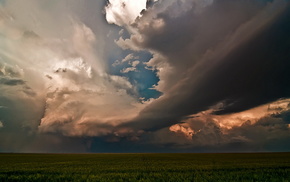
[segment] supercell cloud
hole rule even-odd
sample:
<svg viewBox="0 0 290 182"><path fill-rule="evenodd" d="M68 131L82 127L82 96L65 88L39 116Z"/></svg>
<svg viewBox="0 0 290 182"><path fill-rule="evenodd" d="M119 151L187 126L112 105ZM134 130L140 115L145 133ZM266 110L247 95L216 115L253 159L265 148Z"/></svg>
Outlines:
<svg viewBox="0 0 290 182"><path fill-rule="evenodd" d="M288 0L255 0L251 1L237 0L149 0L69 1L45 1L30 0L26 2L6 0L0 2L0 152L174 152L289 151L290 127L290 49L290 6Z"/></svg>

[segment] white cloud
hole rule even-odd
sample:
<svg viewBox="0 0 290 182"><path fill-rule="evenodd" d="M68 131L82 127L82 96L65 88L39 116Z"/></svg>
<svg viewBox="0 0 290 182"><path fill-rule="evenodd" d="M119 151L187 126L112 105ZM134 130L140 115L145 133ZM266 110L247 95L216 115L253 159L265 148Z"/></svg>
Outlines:
<svg viewBox="0 0 290 182"><path fill-rule="evenodd" d="M32 17L35 18L35 25L29 17L27 11L16 11L17 7L24 4L19 1L20 4L9 2L6 8L16 17L12 24L9 18L4 19L0 24L0 33L4 35L0 37L0 51L1 55L0 74L8 77L17 76L23 83L27 84L27 88L20 94L18 89L22 89L22 85L16 87L0 86L1 97L13 103L18 108L10 108L19 111L23 110L22 106L26 105L30 105L31 111L24 112L25 116L18 125L33 126L40 132L51 132L60 133L69 136L93 136L104 135L108 133L112 133L115 127L121 123L124 123L135 117L147 104L141 103L135 87L124 77L107 74L107 60L105 47L110 49L103 40L106 31L97 31L88 25L82 22L80 18L70 10L64 10L62 4L59 10L56 2L45 1L41 2L32 0L27 3L32 6L33 12L30 12ZM36 93L37 97L31 97L24 93L28 88ZM135 56L130 55L123 61L125 62L135 58ZM45 29L44 23L49 23L49 28ZM27 30L35 36L28 36ZM72 4L79 4L75 0ZM105 22L104 25L97 24L103 26L108 26ZM50 13L52 17L46 16ZM12 35L13 31L18 33ZM14 122L19 121L14 118ZM35 26L39 23L39 27ZM137 65L136 61L133 65Z"/></svg>
<svg viewBox="0 0 290 182"><path fill-rule="evenodd" d="M135 61L130 62L128 63L132 66L130 67L128 67L121 70L121 73L127 73L133 71L137 71L137 70L136 66L141 62L137 60Z"/></svg>
<svg viewBox="0 0 290 182"><path fill-rule="evenodd" d="M118 60L117 60L111 65L114 67L115 67L121 64L122 63Z"/></svg>
<svg viewBox="0 0 290 182"><path fill-rule="evenodd" d="M206 123L211 122L215 123L215 125L219 127L224 134L226 134L233 129L241 127L244 125L254 125L263 118L264 118L277 114L275 115L285 112L289 112L290 108L289 103L290 103L290 99L284 99L273 102L260 106L244 111L237 113L222 115L216 115L212 114L214 110L212 109L205 111L200 112L189 117L189 119L182 120L182 124L177 124L170 126L169 130L177 133L179 132L184 133L188 138L188 131L194 131L190 132L191 136L196 134L201 131Z"/></svg>
<svg viewBox="0 0 290 182"><path fill-rule="evenodd" d="M141 61L136 61L138 60L131 62L131 66L134 67L136 67L140 62Z"/></svg>
<svg viewBox="0 0 290 182"><path fill-rule="evenodd" d="M112 66L116 66L129 61L133 59L138 59L139 57L138 56L134 56L134 54L132 53L130 54L128 54L125 58L124 57L121 61L117 60L112 64Z"/></svg>
<svg viewBox="0 0 290 182"><path fill-rule="evenodd" d="M146 9L146 4L147 0L109 0L109 4L105 7L106 14L106 18L109 23L113 23L120 26L129 25L133 23L138 16L140 16L140 12L144 9Z"/></svg>
<svg viewBox="0 0 290 182"><path fill-rule="evenodd" d="M135 51L139 51L143 49L139 46L140 42L143 42L143 37L140 35L132 34L130 39L124 39L121 37L117 40L115 40L115 42L118 46L124 50L125 50L129 49Z"/></svg>
<svg viewBox="0 0 290 182"><path fill-rule="evenodd" d="M93 136L106 135L113 132L113 127L128 121L136 115L146 105L139 102L137 97L130 94L135 93L135 89L126 78L119 76L107 74L102 66L94 67L100 63L93 51L93 47L94 39L86 39L87 32L92 32L87 30L82 25L76 28L76 34L82 36L73 36L73 45L82 46L76 51L81 57L75 57L59 59L58 56L54 57L48 62L52 65L46 74L53 78L47 81L47 94L46 99L45 112L39 127L39 131L44 132L58 132L68 136ZM80 53L78 52L84 50Z"/></svg>
<svg viewBox="0 0 290 182"><path fill-rule="evenodd" d="M136 68L134 67L127 67L129 68L125 68L121 70L121 73L127 73L132 71L136 71Z"/></svg>
<svg viewBox="0 0 290 182"><path fill-rule="evenodd" d="M123 63L133 59L138 59L138 57L136 57L131 53L132 54L128 54L121 62Z"/></svg>
<svg viewBox="0 0 290 182"><path fill-rule="evenodd" d="M287 120L283 120L284 116L289 114L290 109L289 105L290 99L283 99L238 113L223 115L213 115L211 110L201 112L195 115L189 116L189 119L182 120L180 124L175 124L166 129L172 133L164 134L167 137L159 144L170 143L174 143L182 147L189 148L199 146L199 147L210 146L228 146L233 145L233 149L234 151L237 143L250 145L250 150L255 150L255 146L264 147L264 143L270 142L272 138L276 138L275 142L279 141L279 138L289 137L289 125ZM248 150L242 147L237 150ZM285 144L282 138L282 146L286 145ZM161 130L156 133L160 133Z"/></svg>
<svg viewBox="0 0 290 182"><path fill-rule="evenodd" d="M187 139L192 140L192 136L194 135L194 131L189 127L187 123L183 124L179 124L171 125L173 126L169 127L169 130L176 133L180 133L184 135Z"/></svg>

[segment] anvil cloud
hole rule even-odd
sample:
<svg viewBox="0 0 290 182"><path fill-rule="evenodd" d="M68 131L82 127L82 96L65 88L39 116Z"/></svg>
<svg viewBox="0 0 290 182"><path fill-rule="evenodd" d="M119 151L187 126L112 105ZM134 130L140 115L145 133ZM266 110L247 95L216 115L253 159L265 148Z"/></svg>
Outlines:
<svg viewBox="0 0 290 182"><path fill-rule="evenodd" d="M169 152L270 151L289 151L290 125L290 84L290 38L290 6L288 0L255 0L251 1L237 0L147 0L69 1L1 0L0 6L0 151L5 152Z"/></svg>

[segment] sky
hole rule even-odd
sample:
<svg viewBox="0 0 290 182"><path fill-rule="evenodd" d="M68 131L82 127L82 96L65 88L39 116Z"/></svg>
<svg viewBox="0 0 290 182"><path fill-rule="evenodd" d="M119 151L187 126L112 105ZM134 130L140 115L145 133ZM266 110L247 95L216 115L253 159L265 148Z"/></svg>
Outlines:
<svg viewBox="0 0 290 182"><path fill-rule="evenodd" d="M290 4L288 0L122 0L25 0L0 0L0 152L51 152L55 153L126 152L280 152L290 151Z"/></svg>

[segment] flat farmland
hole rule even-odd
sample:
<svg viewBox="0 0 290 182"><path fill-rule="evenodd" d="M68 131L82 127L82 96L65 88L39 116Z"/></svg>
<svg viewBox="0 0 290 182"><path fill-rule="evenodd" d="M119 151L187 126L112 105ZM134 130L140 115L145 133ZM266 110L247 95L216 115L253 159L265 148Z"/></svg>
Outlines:
<svg viewBox="0 0 290 182"><path fill-rule="evenodd" d="M142 153L138 154L0 154L0 182L27 181L47 181L51 182L56 181L62 182L67 181L122 181L126 182L133 181L167 181L177 182L180 181L219 181L223 182L228 181L265 181L286 182L290 182L290 153L237 153L233 154L229 153L215 154L190 154L178 153L171 154Z"/></svg>

